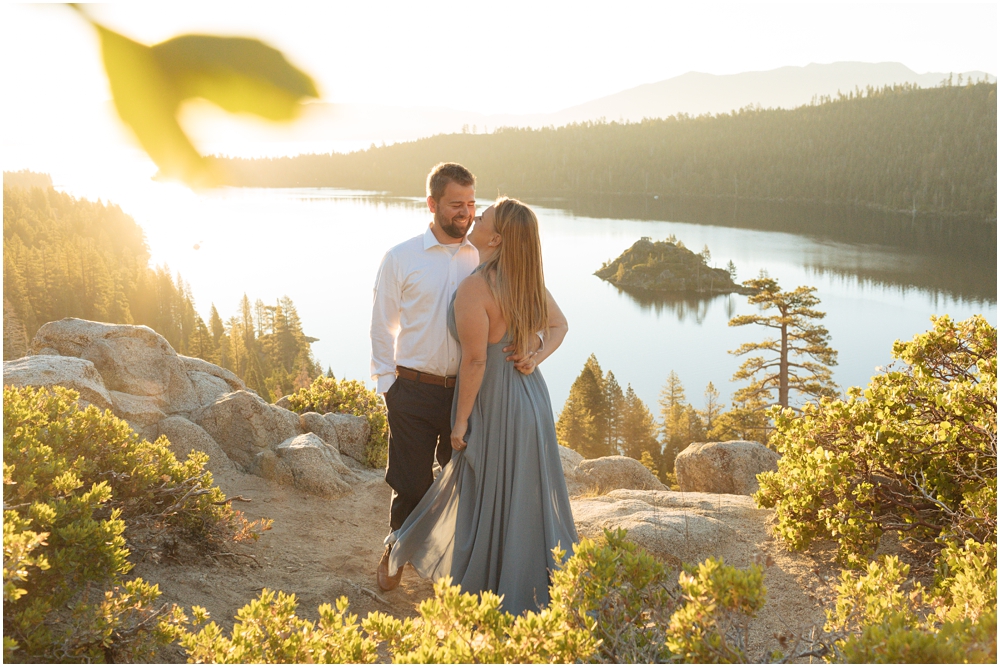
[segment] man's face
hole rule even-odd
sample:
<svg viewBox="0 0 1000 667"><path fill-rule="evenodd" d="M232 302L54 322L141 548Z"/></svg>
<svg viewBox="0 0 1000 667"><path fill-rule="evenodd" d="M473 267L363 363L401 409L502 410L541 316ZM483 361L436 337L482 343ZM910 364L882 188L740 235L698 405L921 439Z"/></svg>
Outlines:
<svg viewBox="0 0 1000 667"><path fill-rule="evenodd" d="M458 241L463 240L471 225L475 214L476 207L474 186L463 186L453 182L448 182L443 195L437 202L432 197L428 197L428 204L431 211L434 215L434 224L452 239Z"/></svg>

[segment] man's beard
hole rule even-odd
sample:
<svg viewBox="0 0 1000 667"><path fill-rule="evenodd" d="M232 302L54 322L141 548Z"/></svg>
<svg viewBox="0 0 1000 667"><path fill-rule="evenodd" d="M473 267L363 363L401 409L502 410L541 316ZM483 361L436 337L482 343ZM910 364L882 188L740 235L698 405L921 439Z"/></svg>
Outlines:
<svg viewBox="0 0 1000 667"><path fill-rule="evenodd" d="M434 219L436 225L450 237L456 239L463 239L469 230L472 221L471 217L466 220L464 226L460 226L460 223L457 224L451 219L446 218L441 212L436 212Z"/></svg>

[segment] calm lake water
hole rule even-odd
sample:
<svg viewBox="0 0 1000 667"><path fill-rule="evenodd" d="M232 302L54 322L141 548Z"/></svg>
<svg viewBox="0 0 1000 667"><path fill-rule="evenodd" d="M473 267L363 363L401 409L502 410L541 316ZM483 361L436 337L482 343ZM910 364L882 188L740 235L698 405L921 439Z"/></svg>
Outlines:
<svg viewBox="0 0 1000 667"><path fill-rule="evenodd" d="M598 279L593 272L644 235L660 240L672 234L696 251L707 245L717 267L733 260L740 280L756 276L763 268L787 290L800 285L815 285L839 361L834 378L843 387L866 384L876 367L890 363L892 342L928 329L932 313L963 319L978 313L997 323L995 239L991 252L943 254L933 241L920 247L849 243L780 231L640 219L618 209L595 215L595 207L575 202L533 201L540 220L547 284L569 319L570 331L562 348L542 366L557 413L589 354L594 353L605 370L612 370L623 388L629 383L655 413L659 390L671 369L678 373L694 406L701 406L704 387L711 380L727 400L735 385L729 380L741 361L727 353L744 341L761 339L764 332L751 327L729 328L726 322L736 314L753 312L742 295L702 299L638 299ZM288 294L296 304L307 334L319 338L312 349L324 368L331 367L336 376L369 380L369 319L374 275L386 248L423 232L430 218L423 200L330 189L229 189L197 195L178 188L171 197L115 198L145 228L155 263L165 263L189 283L198 308L205 319L213 302L225 319L234 313L243 294L269 301Z"/></svg>

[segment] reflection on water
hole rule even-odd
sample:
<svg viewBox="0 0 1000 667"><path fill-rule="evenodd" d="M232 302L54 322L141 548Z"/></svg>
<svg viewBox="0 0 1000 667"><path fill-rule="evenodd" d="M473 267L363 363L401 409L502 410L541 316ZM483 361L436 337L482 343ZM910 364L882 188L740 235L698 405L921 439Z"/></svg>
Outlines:
<svg viewBox="0 0 1000 667"><path fill-rule="evenodd" d="M893 340L907 339L929 327L929 315L947 313L960 320L977 311L996 323L995 266L981 258L994 250L969 253L966 267L949 265L951 253L943 243L936 252L877 243L856 243L783 231L736 228L712 223L581 216L577 203L529 200L539 215L546 282L570 322L570 331L558 353L547 359L543 369L555 412L560 410L587 357L592 354L655 411L658 393L670 371L677 371L697 408L705 386L710 380L727 399L737 385L729 380L741 361L727 352L764 334L751 327L727 327L732 316L754 312L744 296L647 295L624 292L592 275L605 260L616 257L643 235L663 240L672 234L695 250L708 244L717 267L734 261L740 281L766 270L787 290L800 285L816 286L834 348L841 352L834 380L843 387L866 384L875 367L888 364ZM244 293L269 303L284 294L293 298L307 334L320 340L311 346L321 365L343 378L369 378L369 325L375 272L386 249L423 231L430 220L424 199L331 189L226 189L180 196L172 192L124 202L123 208L145 228L156 263L166 263L190 284L199 311L205 318L212 303L228 318ZM947 274L936 283L919 273L929 270ZM954 278L963 270L968 280Z"/></svg>
<svg viewBox="0 0 1000 667"><path fill-rule="evenodd" d="M954 217L945 220L910 214L888 213L856 207L809 204L796 202L738 202L719 200L604 196L569 200L541 200L537 203L570 210L574 215L601 218L672 221L764 231L782 232L811 238L823 242L810 247L805 264L818 275L835 274L880 286L925 289L955 298L977 302L996 303L997 267L997 221Z"/></svg>
<svg viewBox="0 0 1000 667"><path fill-rule="evenodd" d="M736 294L720 294L710 295L666 293L630 288L616 287L617 292L630 298L639 306L640 310L660 316L668 314L674 317L681 323L690 322L700 325L704 323L711 309L721 306L728 320L735 316L737 299L744 300L744 296Z"/></svg>

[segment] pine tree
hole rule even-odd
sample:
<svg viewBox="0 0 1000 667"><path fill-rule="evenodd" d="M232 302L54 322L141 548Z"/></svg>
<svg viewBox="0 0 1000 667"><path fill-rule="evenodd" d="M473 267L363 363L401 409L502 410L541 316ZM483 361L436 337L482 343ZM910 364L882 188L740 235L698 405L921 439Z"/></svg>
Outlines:
<svg viewBox="0 0 1000 667"><path fill-rule="evenodd" d="M760 351L771 353L771 357L756 356L746 359L733 377L733 381L748 380L749 384L734 394L734 400L748 405L760 402L764 405L774 402L773 392L778 391L777 404L786 408L790 406L790 392L795 391L805 396L816 398L836 395L836 386L833 382L830 367L836 365L837 352L829 346L829 334L826 328L813 322L826 316L824 312L813 309L820 301L814 294L817 288L801 286L790 292L781 292L777 281L766 276L742 283L757 291L747 299L750 304L760 305L762 313L738 316L729 321L729 326L761 325L773 331L778 335L757 343L745 343L731 353L737 356ZM763 311L776 309L778 314L766 315Z"/></svg>
<svg viewBox="0 0 1000 667"><path fill-rule="evenodd" d="M556 423L556 428L559 444L563 446L574 450L586 457L592 446L591 441L593 437L593 416L583 400L582 394L577 383L581 381L579 377L573 386Z"/></svg>
<svg viewBox="0 0 1000 667"><path fill-rule="evenodd" d="M624 450L624 443L622 431L622 425L625 407L625 398L621 388L615 377L613 372L609 370L604 377L605 400L607 408L607 437L606 450L611 454L622 454Z"/></svg>
<svg viewBox="0 0 1000 667"><path fill-rule="evenodd" d="M557 423L557 433L560 443L580 453L586 458L597 458L611 454L608 447L608 412L604 376L596 357L592 353L585 363L583 369L572 385L566 402Z"/></svg>
<svg viewBox="0 0 1000 667"><path fill-rule="evenodd" d="M711 432L715 422L724 409L724 404L719 402L719 393L712 382L709 382L704 392L705 404L705 408L700 412L700 416L704 424L704 428L707 433Z"/></svg>
<svg viewBox="0 0 1000 667"><path fill-rule="evenodd" d="M662 442L668 444L679 435L674 426L678 424L683 411L683 407L686 403L685 390L677 373L671 370L661 391L659 399Z"/></svg>
<svg viewBox="0 0 1000 667"><path fill-rule="evenodd" d="M656 425L654 417L644 402L639 398L629 384L624 395L620 432L624 447L625 455L641 461L644 455L655 458L659 458L661 448L656 436Z"/></svg>

